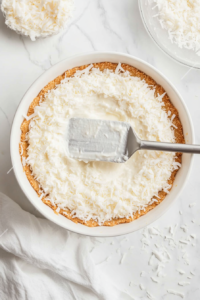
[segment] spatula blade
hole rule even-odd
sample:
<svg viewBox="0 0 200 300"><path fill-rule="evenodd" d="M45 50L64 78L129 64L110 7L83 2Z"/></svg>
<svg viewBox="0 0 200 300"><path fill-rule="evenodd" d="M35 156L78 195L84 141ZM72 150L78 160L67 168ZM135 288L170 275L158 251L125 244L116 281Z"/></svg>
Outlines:
<svg viewBox="0 0 200 300"><path fill-rule="evenodd" d="M127 147L128 135L131 128L129 124L125 122L121 122L104 120L89 119L79 118L71 118L69 121L67 131L67 141L69 156L72 158L85 161L104 161L122 163L126 161L129 157Z"/></svg>

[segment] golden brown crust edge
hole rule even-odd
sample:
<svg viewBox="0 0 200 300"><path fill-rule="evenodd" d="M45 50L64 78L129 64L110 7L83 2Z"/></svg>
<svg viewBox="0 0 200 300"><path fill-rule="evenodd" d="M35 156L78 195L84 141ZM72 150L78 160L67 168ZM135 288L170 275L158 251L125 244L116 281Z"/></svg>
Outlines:
<svg viewBox="0 0 200 300"><path fill-rule="evenodd" d="M43 88L35 99L34 99L29 107L27 115L33 114L35 106L39 105L39 102L44 100L45 95L49 90L53 89L66 77L72 77L77 70L81 70L85 69L88 65L78 67L74 68L67 71L49 83ZM179 116L177 109L173 106L167 94L163 97L163 101L164 105L163 108L166 112L171 111L171 117L174 113L175 117L172 123L178 128L174 128L174 132L175 138L177 143L185 143L182 125L180 121ZM102 225L107 226L112 226L124 223L128 223L144 215L148 212L154 208L163 201L167 194L163 190L159 192L159 198L153 197L157 201L147 206L145 210L139 211L134 214L133 217L125 218L114 219L110 221L107 221ZM156 83L153 79L144 73L137 69L131 66L126 64L122 64L123 69L129 71L131 76L136 76L146 81L148 85L152 86L152 88L155 88L156 93L161 95L166 92L161 86ZM28 143L26 140L26 134L29 130L29 125L30 121L24 120L21 126L21 141L19 146L19 150L22 161L22 156L27 157L27 151ZM80 223L87 226L92 227L99 226L97 221L92 220L86 221L86 222L70 215L70 211L61 209L59 213L76 223ZM41 193L41 189L39 187L39 183L35 180L33 176L29 165L25 165L23 169L31 185L40 197ZM115 71L117 64L107 62L93 64L94 67L98 68L102 71L105 69L109 69ZM57 214L56 210L57 206L52 205L51 202L43 197L42 201L52 209ZM168 182L172 187L176 175L178 170L172 171L172 173ZM182 154L177 152L175 161L181 163L182 159Z"/></svg>

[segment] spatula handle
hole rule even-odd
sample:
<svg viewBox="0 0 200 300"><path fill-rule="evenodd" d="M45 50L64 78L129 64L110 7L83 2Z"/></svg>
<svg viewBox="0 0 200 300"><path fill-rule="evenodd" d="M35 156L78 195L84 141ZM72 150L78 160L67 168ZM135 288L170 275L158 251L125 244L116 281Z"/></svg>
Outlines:
<svg viewBox="0 0 200 300"><path fill-rule="evenodd" d="M200 145L190 145L186 144L170 143L159 142L147 141L141 141L140 148L141 149L151 150L160 151L173 152L192 153L200 154Z"/></svg>

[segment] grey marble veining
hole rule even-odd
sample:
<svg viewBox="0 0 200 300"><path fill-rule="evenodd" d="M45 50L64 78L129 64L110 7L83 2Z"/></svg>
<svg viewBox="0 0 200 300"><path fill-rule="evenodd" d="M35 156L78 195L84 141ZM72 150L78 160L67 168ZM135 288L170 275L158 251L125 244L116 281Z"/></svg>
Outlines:
<svg viewBox="0 0 200 300"><path fill-rule="evenodd" d="M156 46L149 37L144 28L139 13L137 0L75 0L76 9L67 29L59 34L45 39L40 39L35 42L31 42L28 38L19 36L5 26L3 17L0 13L0 100L0 190L20 204L24 209L33 213L38 216L40 215L28 201L20 189L12 171L7 175L7 171L12 167L9 152L9 138L12 121L17 107L23 95L35 79L50 67L61 60L78 53L90 51L114 51L128 53L149 62L170 79L182 95L192 117L195 133L196 143L200 143L200 71L192 70L184 76L188 69L165 56ZM146 288L155 299L175 300L181 297L168 294L167 289L177 290L185 294L185 299L195 300L200 298L199 282L200 276L200 248L199 243L200 233L200 186L199 176L200 156L195 156L192 172L185 188L181 195L165 215L151 226L158 227L164 236L168 234L169 226L177 224L177 230L174 237L177 242L190 236L190 233L197 235L189 245L180 245L172 251L163 236L153 236L149 245L141 252L142 242L142 231L130 234L126 237L103 239L93 239L94 247L92 255L97 265L111 276L116 285L119 285L136 299L148 299ZM159 277L159 283L152 282L151 276L155 277L155 272L149 264L150 254L155 247L155 243L163 244L170 253L171 259L163 269L164 277ZM185 250L188 255L189 265L185 264L182 257ZM188 281L191 285L181 286L177 284L181 281ZM186 274L181 275L177 272L177 268L185 270ZM188 231L184 232L180 227L186 224ZM140 282L145 286L145 290L141 290L139 286ZM196 206L188 207L192 202L196 202ZM126 254L121 264L122 254ZM196 275L190 275L191 270ZM144 276L139 275L144 271Z"/></svg>

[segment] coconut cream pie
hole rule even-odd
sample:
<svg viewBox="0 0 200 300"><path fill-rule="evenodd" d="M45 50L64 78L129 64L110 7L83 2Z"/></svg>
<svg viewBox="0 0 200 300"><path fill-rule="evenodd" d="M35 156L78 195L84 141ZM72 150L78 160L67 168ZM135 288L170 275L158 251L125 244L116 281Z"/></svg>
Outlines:
<svg viewBox="0 0 200 300"><path fill-rule="evenodd" d="M130 222L145 214L161 202L171 190L176 174L181 165L181 153L174 153L142 150L137 152L125 163L121 164L105 162L85 162L72 159L67 154L65 133L68 120L73 117L114 120L130 123L139 137L144 140L184 143L184 139L182 127L177 111L162 87L151 78L137 69L129 65L106 62L83 66L69 70L48 84L31 103L26 117L21 126L21 142L19 148L25 173L30 183L37 193L41 200L58 214L59 213L71 220L89 226L105 225L110 226Z"/></svg>

